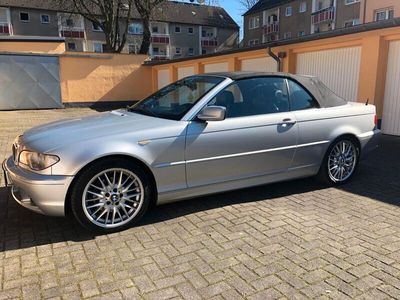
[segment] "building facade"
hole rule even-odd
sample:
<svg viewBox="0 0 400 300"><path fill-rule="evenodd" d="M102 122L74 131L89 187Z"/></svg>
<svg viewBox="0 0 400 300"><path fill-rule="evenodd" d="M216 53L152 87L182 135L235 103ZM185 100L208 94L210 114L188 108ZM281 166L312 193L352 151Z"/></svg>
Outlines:
<svg viewBox="0 0 400 300"><path fill-rule="evenodd" d="M248 11L244 15L244 39L243 44L246 46L251 46L272 41L286 39L348 27L370 22L386 20L395 17L400 16L400 0L287 0L260 0Z"/></svg>
<svg viewBox="0 0 400 300"><path fill-rule="evenodd" d="M160 16L154 16L150 29L152 35L149 54L152 58L161 60L212 53L237 47L239 36L239 27L223 8L196 4L177 2L169 2L162 4L157 10ZM71 51L104 52L105 48L105 36L100 27L79 15L63 11L59 8L55 7L51 0L47 1L18 0L14 1L0 0L0 35L19 36L49 36L65 38L66 50ZM127 42L123 51L125 53L138 53L143 38L143 25L138 14L134 11L128 30Z"/></svg>

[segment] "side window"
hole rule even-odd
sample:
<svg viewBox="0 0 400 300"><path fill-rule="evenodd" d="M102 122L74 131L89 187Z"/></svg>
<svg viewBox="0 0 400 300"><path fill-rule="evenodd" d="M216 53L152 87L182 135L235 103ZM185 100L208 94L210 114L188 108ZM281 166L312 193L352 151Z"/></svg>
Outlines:
<svg viewBox="0 0 400 300"><path fill-rule="evenodd" d="M288 80L289 90L290 106L292 111L304 110L308 109L317 108L320 106L318 104L308 92L302 87L298 84L291 80Z"/></svg>
<svg viewBox="0 0 400 300"><path fill-rule="evenodd" d="M266 114L274 113L287 112L289 111L289 102L286 82L284 78L270 77L265 77L261 78L256 78L240 80L232 84L218 94L215 98L210 101L208 105L224 106L227 110L227 118L241 117Z"/></svg>

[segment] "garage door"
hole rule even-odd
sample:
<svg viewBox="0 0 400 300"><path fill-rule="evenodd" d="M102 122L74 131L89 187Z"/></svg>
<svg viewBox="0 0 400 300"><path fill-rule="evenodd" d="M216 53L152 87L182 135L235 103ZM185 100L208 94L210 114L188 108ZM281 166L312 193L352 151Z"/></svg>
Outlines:
<svg viewBox="0 0 400 300"><path fill-rule="evenodd" d="M62 108L59 74L59 64L58 57L44 56L14 55L4 55L0 54L0 110L31 109L58 108Z"/></svg>
<svg viewBox="0 0 400 300"><path fill-rule="evenodd" d="M242 60L241 70L244 71L265 72L277 72L278 70L277 63L273 58L269 57L264 57L266 58L262 58L248 59Z"/></svg>
<svg viewBox="0 0 400 300"><path fill-rule="evenodd" d="M383 113L382 120L382 130L385 134L396 135L400 136L400 68L400 41L394 41L396 42L391 42L389 47L388 64L386 80L384 103Z"/></svg>
<svg viewBox="0 0 400 300"><path fill-rule="evenodd" d="M297 55L297 74L318 76L330 89L343 98L349 101L357 101L358 88L361 56L361 47L351 47L345 48L302 53Z"/></svg>

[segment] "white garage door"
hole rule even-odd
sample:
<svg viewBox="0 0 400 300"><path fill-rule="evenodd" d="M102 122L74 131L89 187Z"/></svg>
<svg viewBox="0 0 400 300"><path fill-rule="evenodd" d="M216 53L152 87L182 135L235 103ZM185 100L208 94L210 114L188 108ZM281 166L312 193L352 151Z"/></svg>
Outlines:
<svg viewBox="0 0 400 300"><path fill-rule="evenodd" d="M180 79L190 76L194 75L194 67L180 67L182 68L178 68L178 79Z"/></svg>
<svg viewBox="0 0 400 300"><path fill-rule="evenodd" d="M241 71L245 71L264 72L275 72L278 70L277 63L273 58L269 57L264 58L246 59L242 61Z"/></svg>
<svg viewBox="0 0 400 300"><path fill-rule="evenodd" d="M389 48L388 63L385 92L383 113L382 120L382 130L385 134L396 135L400 136L400 68L400 41L394 41L396 42L391 42Z"/></svg>
<svg viewBox="0 0 400 300"><path fill-rule="evenodd" d="M204 67L204 69L205 73L216 72L227 72L228 70L228 63L215 63L213 64L206 64Z"/></svg>
<svg viewBox="0 0 400 300"><path fill-rule="evenodd" d="M330 89L340 96L349 101L357 101L361 55L361 47L351 47L345 48L319 51L297 54L297 66L296 70L297 74L318 76Z"/></svg>
<svg viewBox="0 0 400 300"><path fill-rule="evenodd" d="M158 89L162 89L161 88L166 86L171 83L170 78L169 69L166 69L162 70L158 70L158 74L157 72L158 78Z"/></svg>

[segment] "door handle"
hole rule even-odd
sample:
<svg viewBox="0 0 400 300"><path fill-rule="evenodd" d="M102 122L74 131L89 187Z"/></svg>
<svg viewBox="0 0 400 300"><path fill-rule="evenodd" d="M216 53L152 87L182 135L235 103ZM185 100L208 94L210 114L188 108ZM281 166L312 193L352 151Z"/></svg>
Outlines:
<svg viewBox="0 0 400 300"><path fill-rule="evenodd" d="M283 125L293 125L297 123L297 121L289 118L285 118L287 119L283 119L282 122Z"/></svg>

